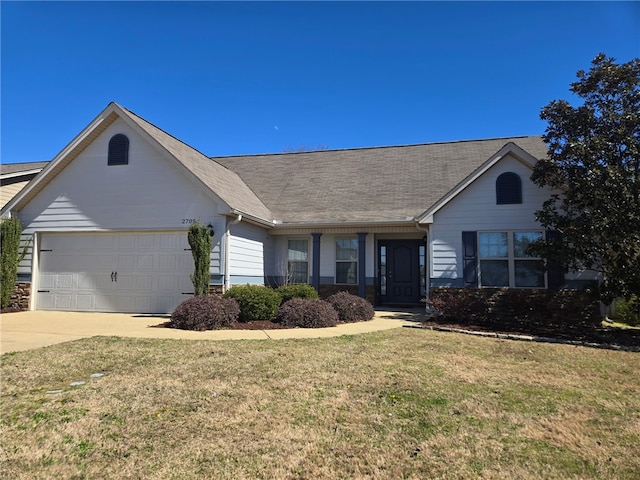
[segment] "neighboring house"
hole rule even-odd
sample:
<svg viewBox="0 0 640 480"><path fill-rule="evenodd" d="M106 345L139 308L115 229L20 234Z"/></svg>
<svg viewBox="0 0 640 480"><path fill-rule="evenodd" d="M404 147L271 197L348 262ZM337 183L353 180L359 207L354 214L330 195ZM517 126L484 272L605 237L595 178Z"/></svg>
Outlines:
<svg viewBox="0 0 640 480"><path fill-rule="evenodd" d="M0 165L0 208L4 207L18 192L44 168L48 162L34 162L32 163L26 163L4 164Z"/></svg>
<svg viewBox="0 0 640 480"><path fill-rule="evenodd" d="M522 137L404 146L209 158L121 106L112 102L2 210L2 215L16 215L22 220L25 237L33 237L33 252L20 264L19 279L32 285L31 309L44 309L154 313L169 312L194 291L188 275L194 270L185 231L195 220L212 228L211 285L223 288L239 284L309 282L323 294L347 288L380 304L414 304L424 298L429 289L438 286L500 286L526 288L557 288L582 279L577 275L564 279L559 271L542 272L539 261L524 254L527 243L544 235L533 214L550 193L531 184L530 175L535 162L547 154L541 137Z"/></svg>

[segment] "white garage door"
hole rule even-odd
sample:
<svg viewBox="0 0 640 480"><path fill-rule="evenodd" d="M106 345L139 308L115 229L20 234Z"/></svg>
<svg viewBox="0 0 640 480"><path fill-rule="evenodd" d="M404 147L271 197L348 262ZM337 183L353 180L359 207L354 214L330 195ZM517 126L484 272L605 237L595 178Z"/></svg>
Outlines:
<svg viewBox="0 0 640 480"><path fill-rule="evenodd" d="M47 310L142 313L168 313L184 300L190 297L193 291L190 275L193 271L193 261L185 232L175 233L54 234L44 234L40 242L39 279L36 308Z"/></svg>

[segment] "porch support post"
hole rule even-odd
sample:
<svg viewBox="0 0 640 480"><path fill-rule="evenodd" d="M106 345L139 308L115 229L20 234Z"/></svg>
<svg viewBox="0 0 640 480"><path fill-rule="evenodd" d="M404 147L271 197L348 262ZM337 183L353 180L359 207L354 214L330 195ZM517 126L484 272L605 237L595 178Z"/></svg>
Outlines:
<svg viewBox="0 0 640 480"><path fill-rule="evenodd" d="M367 232L358 232L358 296L366 299L366 240Z"/></svg>
<svg viewBox="0 0 640 480"><path fill-rule="evenodd" d="M320 281L320 238L323 233L312 233L312 265L312 269L311 284L319 293Z"/></svg>

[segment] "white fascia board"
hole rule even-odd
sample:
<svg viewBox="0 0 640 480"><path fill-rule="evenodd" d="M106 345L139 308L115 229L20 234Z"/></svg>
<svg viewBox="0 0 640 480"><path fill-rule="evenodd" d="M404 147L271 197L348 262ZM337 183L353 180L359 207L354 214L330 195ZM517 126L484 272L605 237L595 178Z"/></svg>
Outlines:
<svg viewBox="0 0 640 480"><path fill-rule="evenodd" d="M319 229L328 228L347 228L345 227L356 229L360 228L373 227L404 226L414 226L416 222L416 217L410 217L405 221L383 221L345 222L319 222L297 223L279 223L277 222L273 225L278 229L291 229L300 228L304 229L313 228Z"/></svg>
<svg viewBox="0 0 640 480"><path fill-rule="evenodd" d="M418 224L433 224L435 213L441 209L498 162L507 155L511 155L523 164L532 170L538 160L513 142L509 142L473 172L451 190L431 207L417 218Z"/></svg>
<svg viewBox="0 0 640 480"><path fill-rule="evenodd" d="M173 163L176 168L195 185L196 185L208 196L216 203L220 203L230 209L233 208L213 191L195 174L189 169L161 144L157 141L136 122L132 119L126 109L115 104L116 108L120 111L117 112L120 118L131 128L143 138L164 158Z"/></svg>
<svg viewBox="0 0 640 480"><path fill-rule="evenodd" d="M27 170L15 172L7 174L4 174L0 175L0 179L4 180L22 176L33 175L37 174L38 173L43 169L41 168L36 168L38 169Z"/></svg>
<svg viewBox="0 0 640 480"><path fill-rule="evenodd" d="M229 215L234 217L241 216L243 221L247 221L247 222L256 224L260 226L265 226L271 228L276 227L276 222L269 220L260 218L237 209L230 209Z"/></svg>
<svg viewBox="0 0 640 480"><path fill-rule="evenodd" d="M61 162L71 153L82 144L85 139L92 134L95 130L115 109L116 104L112 102L86 127L69 143L41 170L40 174L33 179L8 203L2 208L1 213L15 209L16 205L20 205L23 198L39 186L44 182L48 183L55 174L52 173Z"/></svg>

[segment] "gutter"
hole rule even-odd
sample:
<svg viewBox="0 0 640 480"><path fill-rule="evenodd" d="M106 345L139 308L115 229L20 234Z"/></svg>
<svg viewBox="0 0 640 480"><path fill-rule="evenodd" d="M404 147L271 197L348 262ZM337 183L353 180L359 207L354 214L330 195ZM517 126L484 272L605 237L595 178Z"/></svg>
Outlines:
<svg viewBox="0 0 640 480"><path fill-rule="evenodd" d="M236 209L231 209L229 213L230 216L240 217L241 221L243 219L247 221L272 228L276 226L276 221L265 220L265 219L251 215Z"/></svg>
<svg viewBox="0 0 640 480"><path fill-rule="evenodd" d="M314 229L331 228L358 228L370 226L377 227L410 226L414 224L415 220L412 218L405 221L374 221L352 222L300 222L296 223L280 222L274 222L273 226L277 229L298 228Z"/></svg>

